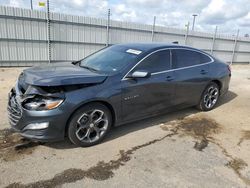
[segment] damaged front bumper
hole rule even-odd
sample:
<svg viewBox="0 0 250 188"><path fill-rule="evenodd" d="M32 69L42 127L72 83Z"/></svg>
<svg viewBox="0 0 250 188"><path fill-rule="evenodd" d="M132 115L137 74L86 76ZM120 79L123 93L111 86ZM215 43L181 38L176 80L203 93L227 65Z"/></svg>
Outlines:
<svg viewBox="0 0 250 188"><path fill-rule="evenodd" d="M7 105L8 115L9 121L12 128L23 136L30 139L40 141L56 141L63 140L65 135L65 128L68 116L63 113L65 108L66 108L64 104L60 105L60 107L50 110L36 111L28 110L23 107L22 103L24 99L24 95L19 88L17 83L14 89L12 89L9 94L8 107Z"/></svg>

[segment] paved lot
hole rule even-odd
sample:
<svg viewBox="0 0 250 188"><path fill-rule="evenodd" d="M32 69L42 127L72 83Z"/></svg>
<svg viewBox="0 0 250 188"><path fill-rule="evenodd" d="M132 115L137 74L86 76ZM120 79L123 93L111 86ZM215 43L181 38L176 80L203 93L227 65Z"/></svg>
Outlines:
<svg viewBox="0 0 250 188"><path fill-rule="evenodd" d="M217 108L212 111L204 113L191 108L145 120L115 128L103 143L93 147L85 148L76 148L67 141L40 145L36 143L31 143L17 148L13 146L23 142L19 136L9 131L6 115L7 92L14 84L17 76L21 69L0 69L0 130L0 175L0 187L91 187L209 187L250 187L250 79L250 66L233 66L233 75L229 93L221 100Z"/></svg>

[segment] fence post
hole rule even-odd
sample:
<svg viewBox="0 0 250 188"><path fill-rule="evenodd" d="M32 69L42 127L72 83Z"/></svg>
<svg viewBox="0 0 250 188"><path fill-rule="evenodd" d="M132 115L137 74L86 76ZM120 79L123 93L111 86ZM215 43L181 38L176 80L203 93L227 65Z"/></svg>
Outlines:
<svg viewBox="0 0 250 188"><path fill-rule="evenodd" d="M110 45L109 44L109 34L110 20L110 9L108 9L108 16L107 23L107 27L106 36L107 34L106 39L106 46Z"/></svg>
<svg viewBox="0 0 250 188"><path fill-rule="evenodd" d="M218 26L216 26L213 38L211 50L211 56L213 54L215 42L217 33Z"/></svg>
<svg viewBox="0 0 250 188"><path fill-rule="evenodd" d="M33 11L33 0L30 0L31 11L32 9Z"/></svg>
<svg viewBox="0 0 250 188"><path fill-rule="evenodd" d="M234 60L235 52L237 44L237 42L239 35L239 31L240 31L238 28L237 33L237 34L235 38L234 45L232 53L231 65L232 64Z"/></svg>
<svg viewBox="0 0 250 188"><path fill-rule="evenodd" d="M48 62L50 65L51 61L51 43L50 28L50 15L49 4L49 0L47 0L47 36L48 50Z"/></svg>
<svg viewBox="0 0 250 188"><path fill-rule="evenodd" d="M190 22L189 22L185 25L186 27L186 32L184 42L185 40L184 44L186 45L187 44L187 40L189 32L189 30Z"/></svg>
<svg viewBox="0 0 250 188"><path fill-rule="evenodd" d="M154 16L152 29L151 42L155 41L154 40L155 24L156 22L156 16Z"/></svg>

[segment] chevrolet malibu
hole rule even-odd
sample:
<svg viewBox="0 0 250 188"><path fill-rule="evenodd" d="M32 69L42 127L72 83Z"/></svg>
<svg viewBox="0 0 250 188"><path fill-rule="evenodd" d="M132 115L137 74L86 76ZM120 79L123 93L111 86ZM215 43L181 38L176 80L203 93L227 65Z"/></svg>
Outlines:
<svg viewBox="0 0 250 188"><path fill-rule="evenodd" d="M81 60L70 63L58 63L26 69L21 73L15 86L9 93L8 110L8 116L11 127L23 136L32 140L43 141L57 141L68 137L72 143L83 147L94 145L102 141L112 126L116 126L162 113L191 106L195 106L202 111L209 111L215 107L220 97L228 91L231 74L230 67L225 63L200 50L188 47L172 44L150 43L148 44L124 44L114 45L103 49Z"/></svg>

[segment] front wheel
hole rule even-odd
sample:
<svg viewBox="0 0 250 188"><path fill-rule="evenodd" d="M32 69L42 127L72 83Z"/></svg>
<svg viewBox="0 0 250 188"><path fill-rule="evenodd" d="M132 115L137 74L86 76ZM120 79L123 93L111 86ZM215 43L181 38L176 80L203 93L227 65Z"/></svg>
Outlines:
<svg viewBox="0 0 250 188"><path fill-rule="evenodd" d="M84 106L75 112L72 117L69 123L68 134L69 139L72 143L82 147L86 147L91 146L97 144L102 141L105 136L108 132L111 126L112 121L112 117L110 112L109 110L105 105L97 103L94 103Z"/></svg>
<svg viewBox="0 0 250 188"><path fill-rule="evenodd" d="M218 85L215 83L213 82L209 84L203 92L203 93L200 100L199 105L198 104L197 108L203 111L208 111L213 109L217 103L219 98L219 96L220 94Z"/></svg>

